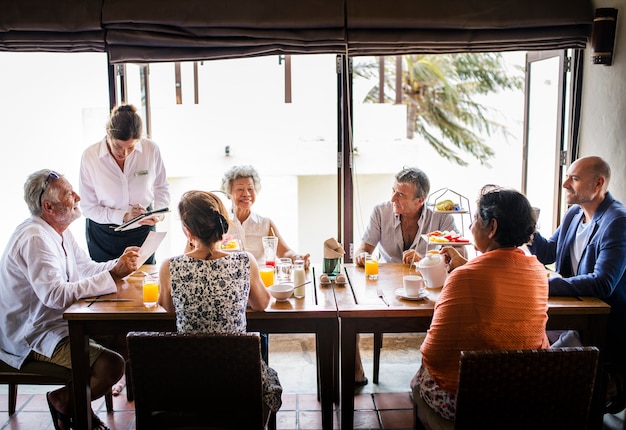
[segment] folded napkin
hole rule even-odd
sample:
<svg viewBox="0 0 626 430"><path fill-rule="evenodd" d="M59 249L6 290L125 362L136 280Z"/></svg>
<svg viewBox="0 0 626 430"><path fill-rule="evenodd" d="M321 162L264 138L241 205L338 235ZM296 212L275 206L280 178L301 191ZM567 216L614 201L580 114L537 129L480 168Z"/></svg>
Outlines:
<svg viewBox="0 0 626 430"><path fill-rule="evenodd" d="M332 259L341 258L345 253L345 252L341 244L338 243L336 239L332 238L328 238L324 243L324 258L328 259Z"/></svg>

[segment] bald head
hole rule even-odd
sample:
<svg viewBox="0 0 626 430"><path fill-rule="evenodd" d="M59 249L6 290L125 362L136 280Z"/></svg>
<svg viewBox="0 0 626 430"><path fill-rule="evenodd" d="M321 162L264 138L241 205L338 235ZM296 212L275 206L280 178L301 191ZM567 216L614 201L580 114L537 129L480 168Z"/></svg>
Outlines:
<svg viewBox="0 0 626 430"><path fill-rule="evenodd" d="M604 182L602 192L607 192L611 174L610 165L602 158L597 156L588 156L580 158L573 163L571 167L576 167L580 170L588 172L592 175L594 179L603 178Z"/></svg>

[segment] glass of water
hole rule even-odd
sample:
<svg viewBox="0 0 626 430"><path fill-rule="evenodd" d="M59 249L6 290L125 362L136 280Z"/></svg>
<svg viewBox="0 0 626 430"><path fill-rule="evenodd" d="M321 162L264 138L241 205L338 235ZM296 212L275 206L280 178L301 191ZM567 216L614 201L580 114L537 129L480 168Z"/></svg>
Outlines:
<svg viewBox="0 0 626 430"><path fill-rule="evenodd" d="M291 280L292 268L292 262L290 258L279 258L276 262L276 276L278 282L288 282Z"/></svg>

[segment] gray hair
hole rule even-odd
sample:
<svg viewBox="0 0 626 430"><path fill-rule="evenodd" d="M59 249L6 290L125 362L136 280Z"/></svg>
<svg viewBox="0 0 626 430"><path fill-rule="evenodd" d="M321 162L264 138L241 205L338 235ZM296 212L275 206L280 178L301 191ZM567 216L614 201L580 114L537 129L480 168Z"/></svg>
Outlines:
<svg viewBox="0 0 626 430"><path fill-rule="evenodd" d="M222 180L221 190L231 195L232 187L233 182L238 179L243 178L252 178L254 183L254 187L256 192L260 192L261 188L261 180L259 175L257 171L250 165L243 165L239 166L234 166L225 173Z"/></svg>
<svg viewBox="0 0 626 430"><path fill-rule="evenodd" d="M409 167L404 167L400 172L395 175L395 179L397 183L407 183L414 184L416 189L415 194L415 198L422 198L426 199L430 191L430 183L427 175L421 170L417 168Z"/></svg>
<svg viewBox="0 0 626 430"><path fill-rule="evenodd" d="M50 186L49 179L54 174L60 178L62 175L50 169L43 169L29 175L24 185L24 199L31 214L35 216L40 216L42 212L42 208L41 203L44 195L52 194L56 193L55 188Z"/></svg>

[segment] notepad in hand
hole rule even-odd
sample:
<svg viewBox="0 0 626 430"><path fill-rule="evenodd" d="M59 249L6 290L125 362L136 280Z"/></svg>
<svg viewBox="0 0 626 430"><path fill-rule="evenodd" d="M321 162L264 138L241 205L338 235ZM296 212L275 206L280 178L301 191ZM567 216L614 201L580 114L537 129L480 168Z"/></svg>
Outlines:
<svg viewBox="0 0 626 430"><path fill-rule="evenodd" d="M130 229L135 228L139 225L138 223L142 220L156 214L166 213L169 212L169 208L164 208L155 210L148 211L114 228L114 231L125 231Z"/></svg>

